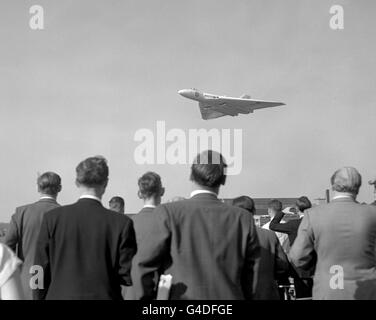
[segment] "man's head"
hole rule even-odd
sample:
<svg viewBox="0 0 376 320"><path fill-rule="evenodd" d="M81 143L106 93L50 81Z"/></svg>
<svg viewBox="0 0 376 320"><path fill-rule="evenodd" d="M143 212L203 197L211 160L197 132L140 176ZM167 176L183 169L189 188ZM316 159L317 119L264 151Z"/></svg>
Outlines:
<svg viewBox="0 0 376 320"><path fill-rule="evenodd" d="M277 200L278 199L274 199L270 201L269 200L268 207L268 214L272 219L276 214L282 210L282 205L281 201Z"/></svg>
<svg viewBox="0 0 376 320"><path fill-rule="evenodd" d="M361 175L359 173L355 168L351 167L344 167L339 169L332 175L331 180L332 190L338 193L352 194L355 198L359 191L362 181Z"/></svg>
<svg viewBox="0 0 376 320"><path fill-rule="evenodd" d="M138 194L139 198L143 199L144 200L154 200L158 206L160 202L161 197L164 195L165 190L162 185L161 178L157 173L153 172L148 172L144 174L138 179L138 185L139 189Z"/></svg>
<svg viewBox="0 0 376 320"><path fill-rule="evenodd" d="M61 179L59 175L53 172L46 172L44 173L38 177L37 181L38 191L41 195L46 195L54 197L57 197L58 193L60 192L62 188L61 183Z"/></svg>
<svg viewBox="0 0 376 320"><path fill-rule="evenodd" d="M124 200L122 197L118 196L115 196L111 198L109 202L109 206L110 210L120 213L124 213L125 211L125 205Z"/></svg>
<svg viewBox="0 0 376 320"><path fill-rule="evenodd" d="M207 189L218 193L220 186L225 184L226 178L226 169L227 165L223 156L219 153L211 150L207 150L199 154L196 158L194 162L191 167L191 171L190 180L198 187L203 189Z"/></svg>
<svg viewBox="0 0 376 320"><path fill-rule="evenodd" d="M241 196L234 199L233 200L232 205L238 207L242 208L246 210L253 215L257 212L256 211L255 204L253 199L247 196Z"/></svg>
<svg viewBox="0 0 376 320"><path fill-rule="evenodd" d="M307 196L303 196L299 198L298 198L295 204L298 211L302 213L306 210L312 207L312 205L310 201Z"/></svg>
<svg viewBox="0 0 376 320"><path fill-rule="evenodd" d="M76 168L76 185L84 191L92 193L99 197L100 197L104 194L108 181L109 170L106 159L101 156L96 156L94 157L90 157L80 162Z"/></svg>

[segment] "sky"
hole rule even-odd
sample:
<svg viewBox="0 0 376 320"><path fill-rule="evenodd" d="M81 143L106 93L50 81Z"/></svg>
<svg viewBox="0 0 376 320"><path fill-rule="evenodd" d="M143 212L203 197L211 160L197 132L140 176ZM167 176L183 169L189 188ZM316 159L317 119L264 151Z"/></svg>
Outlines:
<svg viewBox="0 0 376 320"><path fill-rule="evenodd" d="M103 199L105 206L112 195L119 195L125 198L127 212L138 212L143 204L137 196L137 179L148 170L159 172L166 190L165 201L175 196L188 196L191 190L188 165L140 165L134 161L134 152L139 143L134 140L135 133L143 128L155 131L157 120L165 121L166 129L178 128L186 132L190 129L242 129L242 172L238 175L229 177L220 194L221 198L245 194L254 197L294 197L306 195L313 199L324 196L325 190L330 187L330 177L337 168L347 165L356 167L362 175L364 182L359 195L359 201L373 202L373 189L365 183L376 174L374 131L376 112L375 80L376 76L375 1L243 0L193 0L189 1L165 0L85 0L77 1L37 0L1 0L0 27L0 141L1 148L0 221L8 222L16 207L37 200L36 181L38 172L55 171L61 175L63 186L58 202L65 204L75 202L79 194L75 184L75 167L82 160L95 154L107 157L110 169L109 185ZM197 104L178 95L177 90L192 87L215 94L237 96L246 93L257 99L283 101L287 106L257 111L253 114L219 118L211 121L202 121ZM29 8L36 3L44 8L44 30L31 30ZM330 9L334 5L342 5L344 9L344 30L333 30L329 27Z"/></svg>

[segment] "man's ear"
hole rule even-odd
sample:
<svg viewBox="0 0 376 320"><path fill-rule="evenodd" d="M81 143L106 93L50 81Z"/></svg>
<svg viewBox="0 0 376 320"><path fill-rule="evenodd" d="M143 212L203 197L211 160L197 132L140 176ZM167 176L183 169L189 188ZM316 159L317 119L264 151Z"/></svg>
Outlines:
<svg viewBox="0 0 376 320"><path fill-rule="evenodd" d="M61 192L62 188L62 185L59 185L57 191L57 193Z"/></svg>
<svg viewBox="0 0 376 320"><path fill-rule="evenodd" d="M80 184L77 180L76 178L75 183L76 187L80 187Z"/></svg>
<svg viewBox="0 0 376 320"><path fill-rule="evenodd" d="M166 188L162 187L160 195L162 197L165 193L165 189Z"/></svg>
<svg viewBox="0 0 376 320"><path fill-rule="evenodd" d="M143 199L142 195L140 191L138 191L137 194L139 198L139 199Z"/></svg>

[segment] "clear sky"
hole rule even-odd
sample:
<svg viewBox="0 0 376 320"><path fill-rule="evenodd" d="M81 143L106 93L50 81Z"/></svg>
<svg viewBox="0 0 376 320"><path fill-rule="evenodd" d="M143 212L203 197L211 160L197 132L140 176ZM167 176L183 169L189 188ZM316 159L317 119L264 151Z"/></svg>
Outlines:
<svg viewBox="0 0 376 320"><path fill-rule="evenodd" d="M0 221L8 221L16 206L36 200L36 173L52 170L62 175L63 189L59 201L64 205L77 199L77 190L74 184L74 170L79 161L89 156L101 154L109 160L110 180L104 203L114 194L125 197L127 212L137 212L142 205L137 196L137 178L146 171L153 170L161 174L166 190L166 200L177 195L186 196L190 193L189 167L185 165L137 165L132 155L138 143L134 141L134 133L143 127L155 130L156 120L164 120L168 129L179 128L185 131L196 128L243 128L243 169L240 175L230 177L220 195L226 198L246 194L256 197L292 197L306 195L312 198L323 197L333 170L345 165L352 165L359 169L365 181L376 174L374 127L376 116L375 80L376 76L375 1L247 0L200 0L186 1L168 0L138 1L98 0L65 1L49 0L1 0L0 20L0 140L1 146ZM197 104L178 95L177 89L196 87L206 92L236 96L247 93L256 99L284 101L285 107L257 111L253 114L206 121L201 119ZM34 4L42 5L45 11L45 31L34 31L29 28L29 7ZM345 29L337 32L329 28L329 8L335 4L343 5L345 12ZM373 201L373 192L365 182L359 195L360 201Z"/></svg>

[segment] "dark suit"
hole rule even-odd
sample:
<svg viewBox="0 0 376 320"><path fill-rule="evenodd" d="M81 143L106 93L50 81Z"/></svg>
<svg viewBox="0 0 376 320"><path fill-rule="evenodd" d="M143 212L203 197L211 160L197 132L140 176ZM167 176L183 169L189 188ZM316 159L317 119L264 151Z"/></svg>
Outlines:
<svg viewBox="0 0 376 320"><path fill-rule="evenodd" d="M32 300L32 291L29 284L31 275L30 269L34 264L34 260L35 250L43 217L44 217L45 213L60 206L54 199L44 198L34 203L16 208L16 213L12 216L9 228L6 235L5 242L17 255L23 262L21 269L21 281L26 300L27 299Z"/></svg>
<svg viewBox="0 0 376 320"><path fill-rule="evenodd" d="M254 300L279 300L280 298L276 279L287 277L289 269L289 262L277 237L274 232L258 227L256 227L258 237L260 245L260 257L257 261L255 266L254 295Z"/></svg>
<svg viewBox="0 0 376 320"><path fill-rule="evenodd" d="M271 230L279 232L288 234L290 245L290 249L293 244L297 236L298 230L302 220L302 218L290 220L285 223L280 223L284 216L284 212L278 212L272 220L269 226ZM292 269L292 276L294 279L296 298L303 298L312 297L312 287L313 283L311 278L312 270L305 271Z"/></svg>
<svg viewBox="0 0 376 320"><path fill-rule="evenodd" d="M105 209L99 201L85 198L74 204L55 209L46 214L43 220L36 252L35 263L41 265L44 270L44 290L35 290L34 299L122 299L120 285L131 285L130 271L132 258L136 251L136 243L132 220L122 214Z"/></svg>
<svg viewBox="0 0 376 320"><path fill-rule="evenodd" d="M313 299L376 299L376 207L368 205L362 205L356 202L351 198L340 198L334 200L330 203L312 208L304 217L300 226L296 240L289 254L292 262L299 268L309 268L315 263L314 256L317 255L317 261L314 279L313 294ZM343 288L341 289L341 280L343 280Z"/></svg>
<svg viewBox="0 0 376 320"><path fill-rule="evenodd" d="M173 283L170 293L170 299L248 299L252 298L254 264L259 254L259 244L252 216L245 210L222 203L214 194L201 193L187 200L164 204L156 208L150 216L150 222L143 232L138 252L134 259L132 267L132 277L137 298L146 299L151 299L155 297L155 283L153 278L156 271L164 272L164 274L171 274Z"/></svg>

